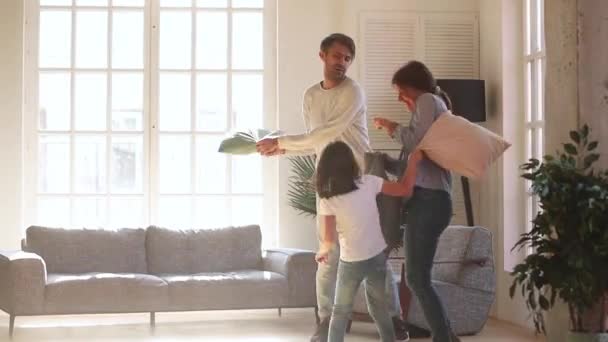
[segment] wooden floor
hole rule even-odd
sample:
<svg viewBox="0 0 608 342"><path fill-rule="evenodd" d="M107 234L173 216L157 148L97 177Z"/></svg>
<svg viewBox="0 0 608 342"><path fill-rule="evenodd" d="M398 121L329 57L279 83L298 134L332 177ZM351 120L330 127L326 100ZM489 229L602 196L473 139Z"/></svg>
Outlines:
<svg viewBox="0 0 608 342"><path fill-rule="evenodd" d="M156 327L153 331L149 329L148 314L95 315L21 317L17 317L13 341L43 342L58 341L81 341L85 342L112 341L151 341L166 342L171 341L240 342L307 342L314 328L313 309L284 309L281 318L276 310L231 311L172 313L159 313L156 317ZM480 335L461 338L465 342L522 342L543 341L535 338L532 333L516 326L493 320L490 320ZM352 342L379 341L374 324L370 323L355 322L346 340ZM3 313L0 316L0 341L8 341L8 316ZM430 339L418 339L413 341L430 341Z"/></svg>

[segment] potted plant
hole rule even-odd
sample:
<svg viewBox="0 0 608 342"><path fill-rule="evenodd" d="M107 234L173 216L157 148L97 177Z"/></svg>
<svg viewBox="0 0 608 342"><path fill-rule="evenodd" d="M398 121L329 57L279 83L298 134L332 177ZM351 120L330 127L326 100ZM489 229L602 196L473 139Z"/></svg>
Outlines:
<svg viewBox="0 0 608 342"><path fill-rule="evenodd" d="M530 182L532 193L538 197L541 207L533 220L531 230L523 235L512 249L526 248L529 252L525 260L514 268L512 275L514 279L509 292L512 298L519 287L533 318L537 333L546 333L543 314L552 308L558 297L568 306L570 322L569 341L608 341L608 327L606 323L608 291L608 191L608 172L595 170L593 166L600 156L595 151L599 142L589 140L589 129L587 125L578 130L570 132L572 142L563 145L563 151L558 151L555 156L545 155L542 162L532 158L521 167L524 172L521 176Z"/></svg>

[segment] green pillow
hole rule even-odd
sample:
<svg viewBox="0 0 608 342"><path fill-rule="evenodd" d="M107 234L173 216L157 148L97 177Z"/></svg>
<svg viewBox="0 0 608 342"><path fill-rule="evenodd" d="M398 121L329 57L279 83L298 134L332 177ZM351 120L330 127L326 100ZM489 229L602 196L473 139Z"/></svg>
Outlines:
<svg viewBox="0 0 608 342"><path fill-rule="evenodd" d="M230 154L238 154L243 155L255 153L257 152L256 147L256 143L261 140L267 138L274 138L280 136L280 131L271 132L271 131L264 129L258 129L256 130L249 130L245 132L235 132L232 136L225 139L220 144L218 152Z"/></svg>

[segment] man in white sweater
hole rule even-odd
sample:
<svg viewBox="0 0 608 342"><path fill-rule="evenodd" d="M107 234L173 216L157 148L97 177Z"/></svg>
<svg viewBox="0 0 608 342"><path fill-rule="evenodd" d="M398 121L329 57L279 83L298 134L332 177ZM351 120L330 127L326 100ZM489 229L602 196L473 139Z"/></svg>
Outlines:
<svg viewBox="0 0 608 342"><path fill-rule="evenodd" d="M257 149L263 155L268 156L284 154L315 154L319 156L325 147L330 143L337 140L343 141L350 146L362 170L364 169L364 154L371 150L367 129L366 102L363 90L358 83L345 75L355 56L355 45L352 39L345 35L337 33L325 38L321 43L319 55L324 65L324 80L309 87L304 94L303 103L303 117L306 129L306 133L294 135L286 135L279 138L266 139L258 142ZM318 265L316 280L317 303L321 321L310 342L326 342L333 304L340 249L336 246L330 255L327 263ZM387 295L390 299L393 322L398 340L406 340L408 336L405 324L401 321L398 294L389 271L387 277ZM317 221L318 230L321 223Z"/></svg>

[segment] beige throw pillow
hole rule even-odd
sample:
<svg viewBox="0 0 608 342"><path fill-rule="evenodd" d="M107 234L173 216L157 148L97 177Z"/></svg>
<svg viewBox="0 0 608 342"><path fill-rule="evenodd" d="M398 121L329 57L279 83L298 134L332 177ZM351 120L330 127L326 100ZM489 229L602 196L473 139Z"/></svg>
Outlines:
<svg viewBox="0 0 608 342"><path fill-rule="evenodd" d="M418 146L429 158L442 167L449 170L473 179L481 178L490 166L511 144L496 134L459 116L454 115L448 111L439 116L429 129Z"/></svg>

